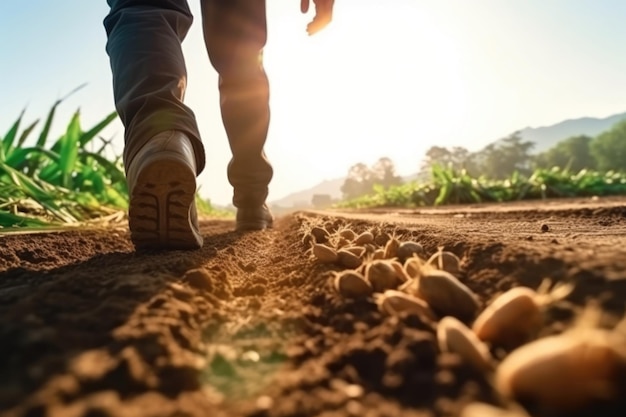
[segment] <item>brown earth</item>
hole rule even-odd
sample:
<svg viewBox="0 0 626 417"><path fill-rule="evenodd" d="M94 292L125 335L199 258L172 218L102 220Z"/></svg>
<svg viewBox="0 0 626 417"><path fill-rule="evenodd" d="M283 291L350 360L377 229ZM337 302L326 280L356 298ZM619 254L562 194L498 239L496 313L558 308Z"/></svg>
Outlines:
<svg viewBox="0 0 626 417"><path fill-rule="evenodd" d="M466 366L456 355L439 352L432 327L415 316L387 317L381 314L372 300L350 301L343 299L332 288L330 271L340 271L340 266L316 263L302 241L304 230L314 221L330 221L336 226L349 225L356 233L372 228L422 243L428 254L442 246L462 257L464 271L460 277L486 303L496 294L519 284L536 288L544 278L573 283L575 290L564 300L551 304L541 336L557 333L570 326L580 306L593 299L607 312L603 325L612 326L624 315L626 295L626 199L581 200L395 211L298 213L279 218L274 230L244 234L233 232L232 221L207 219L201 225L206 244L200 251L135 253L125 227L4 235L0 236L0 416L315 416L456 416L465 404L474 401L501 403L488 378ZM570 415L626 415L626 394L606 403L598 403ZM531 415L552 415L528 404Z"/></svg>

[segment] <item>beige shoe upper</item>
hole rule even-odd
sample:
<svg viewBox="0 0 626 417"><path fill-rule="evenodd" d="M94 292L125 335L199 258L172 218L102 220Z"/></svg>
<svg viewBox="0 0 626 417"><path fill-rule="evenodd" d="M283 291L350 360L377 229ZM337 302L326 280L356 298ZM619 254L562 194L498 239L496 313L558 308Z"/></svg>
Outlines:
<svg viewBox="0 0 626 417"><path fill-rule="evenodd" d="M144 145L126 167L126 174L129 191L129 194L134 187L138 173L140 169L155 158L166 154L168 158L175 158L181 162L187 164L194 173L197 173L195 155L192 143L185 133L179 131L170 130L161 133L155 136L145 145Z"/></svg>

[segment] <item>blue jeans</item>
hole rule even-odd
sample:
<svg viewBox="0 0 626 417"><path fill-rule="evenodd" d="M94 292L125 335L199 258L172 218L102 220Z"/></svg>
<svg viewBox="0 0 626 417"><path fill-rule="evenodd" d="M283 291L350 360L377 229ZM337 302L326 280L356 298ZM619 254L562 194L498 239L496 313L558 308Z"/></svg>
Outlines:
<svg viewBox="0 0 626 417"><path fill-rule="evenodd" d="M186 133L193 142L199 174L205 166L205 155L194 113L183 102L186 86L186 69L181 44L194 20L186 0L107 0L111 10L104 20L107 37L106 50L110 58L115 105L125 129L124 160L126 167L141 147L155 135L166 130L178 130ZM220 108L223 122L232 154L228 167L228 178L234 190L233 203L236 207L257 207L265 202L273 170L264 152L270 117L269 102L269 83L262 64L262 53L267 37L265 0L201 0L204 39L210 62L219 75Z"/></svg>

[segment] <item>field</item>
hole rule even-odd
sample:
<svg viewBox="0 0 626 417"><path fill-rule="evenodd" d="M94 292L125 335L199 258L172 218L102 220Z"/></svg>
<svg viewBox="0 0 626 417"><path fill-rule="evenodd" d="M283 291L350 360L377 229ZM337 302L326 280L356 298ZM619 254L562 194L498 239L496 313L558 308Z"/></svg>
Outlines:
<svg viewBox="0 0 626 417"><path fill-rule="evenodd" d="M583 308L592 302L604 312L595 325L613 330L624 314L626 295L626 198L605 197L397 210L353 210L295 213L279 218L274 230L244 234L234 233L232 220L206 218L201 224L206 246L196 252L134 253L124 222L110 227L72 228L54 232L1 234L0 239L0 415L5 416L328 416L453 416L461 414L467 404L478 401L509 408L514 407L494 389L490 371L479 372L455 353L443 352L438 345L433 324L417 314L384 315L371 297L351 301L338 294L332 284L333 271L346 269L334 263L321 263L311 255L304 236L314 223L349 228L358 233L369 230L422 244L427 256L442 246L462 258L459 279L477 294L482 307L497 294L516 286L539 287L544 280L573 284L571 292L545 306L543 323L537 338L561 333L574 326ZM618 373L612 396L566 412L556 412L531 401L523 404L531 416L626 416L625 377ZM499 362L508 352L492 348L493 361ZM564 379L558 388L566 390L570 381Z"/></svg>

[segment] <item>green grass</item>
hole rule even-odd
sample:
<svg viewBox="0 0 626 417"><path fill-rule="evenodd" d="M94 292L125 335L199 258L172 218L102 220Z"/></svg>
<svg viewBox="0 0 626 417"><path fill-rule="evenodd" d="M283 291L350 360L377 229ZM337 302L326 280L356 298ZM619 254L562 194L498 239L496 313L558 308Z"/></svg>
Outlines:
<svg viewBox="0 0 626 417"><path fill-rule="evenodd" d="M433 166L431 174L431 181L426 183L413 182L387 188L376 186L371 194L338 203L334 207L345 208L407 207L433 206L451 204L466 204L486 202L506 202L524 200L571 197L626 195L626 174L612 171L603 173L584 169L576 174L558 167L537 170L528 177L515 173L505 180L494 180L483 177L473 178L465 172L439 166Z"/></svg>
<svg viewBox="0 0 626 417"><path fill-rule="evenodd" d="M34 133L41 120L36 120L23 127L24 110L4 136L0 136L0 228L56 226L64 224L79 224L128 210L128 195L121 155L116 155L110 142L99 135L117 116L115 112L110 113L97 123L86 130L82 128L79 111L75 112L67 124L64 134L57 138L50 138L50 131L58 107L66 97L56 101L49 111L38 134ZM226 215L213 210L209 202L197 197L200 213L207 215Z"/></svg>
<svg viewBox="0 0 626 417"><path fill-rule="evenodd" d="M235 214L235 210L218 209L212 206L211 202L207 199L203 199L196 193L196 205L199 216L200 215L217 218L232 218Z"/></svg>

